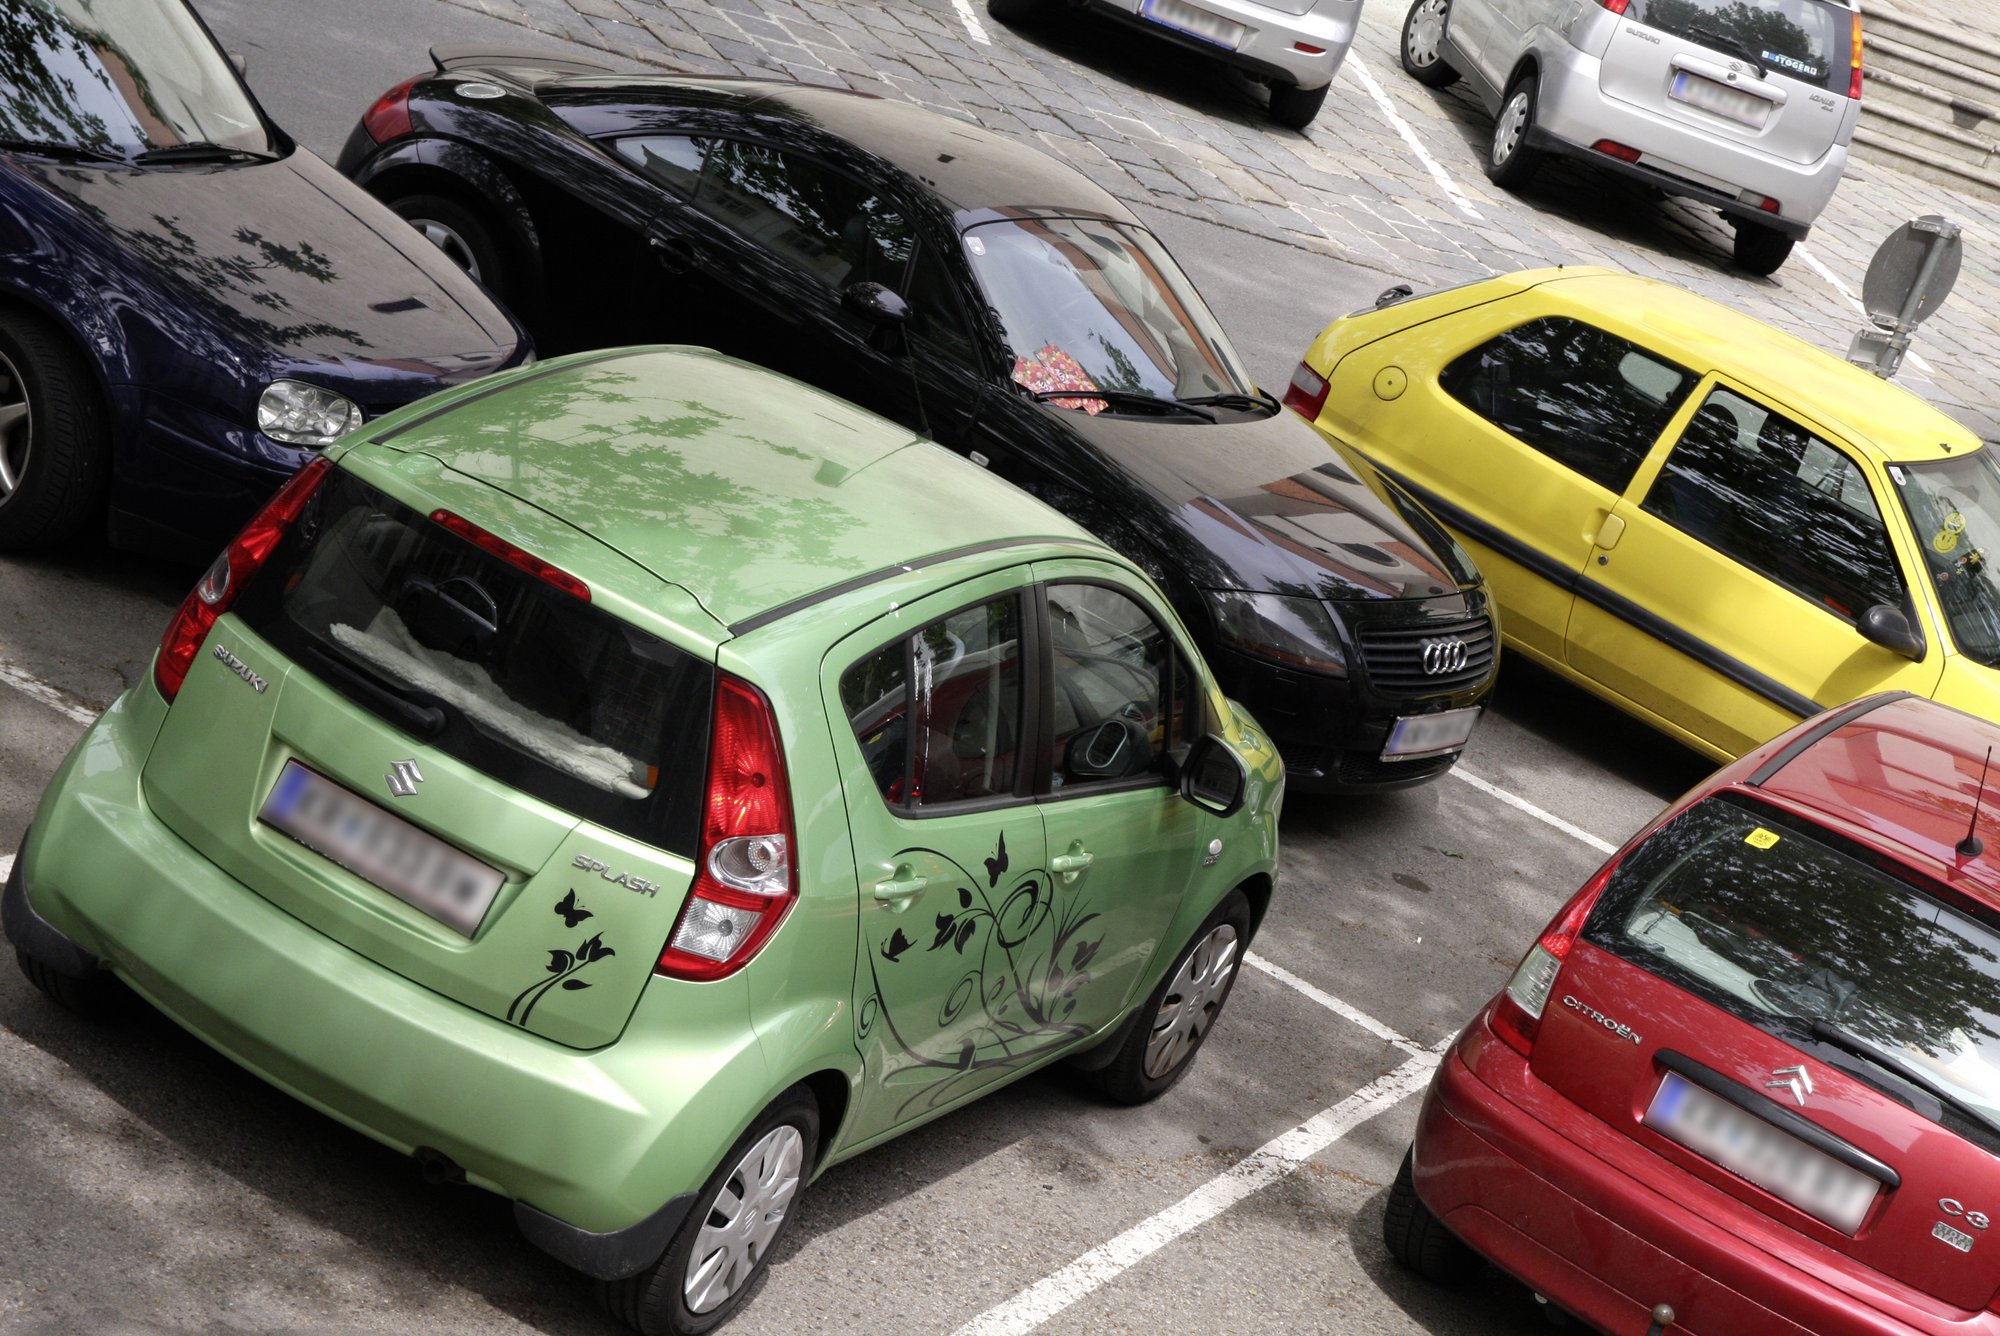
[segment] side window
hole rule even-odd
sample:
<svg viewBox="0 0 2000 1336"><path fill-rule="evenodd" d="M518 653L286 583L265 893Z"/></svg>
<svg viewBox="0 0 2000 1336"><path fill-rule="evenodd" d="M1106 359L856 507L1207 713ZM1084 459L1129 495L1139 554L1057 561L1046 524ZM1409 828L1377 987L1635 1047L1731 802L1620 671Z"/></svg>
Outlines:
<svg viewBox="0 0 2000 1336"><path fill-rule="evenodd" d="M1905 590L1886 530L1864 475L1852 459L1794 422L1720 386L1712 391L1691 419L1645 499L1643 509L1773 581L1850 622L1875 603L1902 604Z"/></svg>
<svg viewBox="0 0 2000 1336"><path fill-rule="evenodd" d="M717 140L710 142L693 202L696 208L836 290L861 281L877 281L900 291L912 250L913 235L908 221L873 187L801 155L743 141Z"/></svg>
<svg viewBox="0 0 2000 1336"><path fill-rule="evenodd" d="M1453 360L1440 374L1440 386L1458 402L1526 444L1613 492L1622 492L1698 378L1602 330L1566 318L1547 318L1524 324Z"/></svg>
<svg viewBox="0 0 2000 1336"><path fill-rule="evenodd" d="M1052 584L1047 592L1052 658L1052 699L1055 749L1053 784L1058 791L1164 773L1166 751L1191 741L1202 720L1191 671L1171 638L1144 607L1123 592L1099 584Z"/></svg>
<svg viewBox="0 0 2000 1336"><path fill-rule="evenodd" d="M615 146L617 152L658 183L683 198L692 198L697 189L709 141L680 136L638 136L618 140Z"/></svg>
<svg viewBox="0 0 2000 1336"><path fill-rule="evenodd" d="M967 367L977 368L978 359L973 336L965 321L963 298L953 283L936 248L927 243L919 248L909 272L908 289L904 294L911 307L910 333L912 337L927 344L935 353Z"/></svg>
<svg viewBox="0 0 2000 1336"><path fill-rule="evenodd" d="M1013 794L1018 770L1021 714L1020 600L1010 594L952 614L860 660L841 676L841 700L878 790L892 808L916 808Z"/></svg>

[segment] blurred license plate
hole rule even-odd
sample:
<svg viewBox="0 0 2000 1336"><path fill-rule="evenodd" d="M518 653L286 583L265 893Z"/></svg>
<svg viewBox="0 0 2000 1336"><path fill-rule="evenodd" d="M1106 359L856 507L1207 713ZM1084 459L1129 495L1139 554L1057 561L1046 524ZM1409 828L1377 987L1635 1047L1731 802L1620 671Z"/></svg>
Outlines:
<svg viewBox="0 0 2000 1336"><path fill-rule="evenodd" d="M1646 1125L1845 1233L1855 1232L1880 1189L1877 1181L1669 1071L1664 1078L1643 1119Z"/></svg>
<svg viewBox="0 0 2000 1336"><path fill-rule="evenodd" d="M1483 707L1475 707L1398 718L1381 753L1382 760L1408 759L1461 749L1468 740Z"/></svg>
<svg viewBox="0 0 2000 1336"><path fill-rule="evenodd" d="M368 881L470 937L505 879L502 873L296 762L289 760L263 806L260 819Z"/></svg>
<svg viewBox="0 0 2000 1336"><path fill-rule="evenodd" d="M1246 31L1244 25L1210 13L1182 0L1142 0L1140 15L1150 20L1232 50L1239 46Z"/></svg>
<svg viewBox="0 0 2000 1336"><path fill-rule="evenodd" d="M1670 90L1672 98L1737 121L1754 128L1761 128L1767 120L1772 104L1768 101L1722 83L1683 71L1675 74Z"/></svg>

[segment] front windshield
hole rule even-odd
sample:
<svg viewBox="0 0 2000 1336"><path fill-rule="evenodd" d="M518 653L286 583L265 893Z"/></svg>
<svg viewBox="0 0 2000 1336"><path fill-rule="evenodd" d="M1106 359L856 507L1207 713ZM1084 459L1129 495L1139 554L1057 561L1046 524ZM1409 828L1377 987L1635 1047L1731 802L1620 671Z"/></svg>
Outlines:
<svg viewBox="0 0 2000 1336"><path fill-rule="evenodd" d="M1954 642L1960 652L1988 666L2000 666L2000 572L1993 563L2000 560L2000 455L1990 446L1973 453L1927 463L1890 465L1889 472L1910 520Z"/></svg>
<svg viewBox="0 0 2000 1336"><path fill-rule="evenodd" d="M1162 245L1142 228L1102 220L1023 218L973 226L963 237L969 263L1002 328L1013 362L1012 378L1030 391L1109 390L1180 400L1254 393L1254 386L1216 320ZM1107 400L1082 397L1052 402L1094 414L1117 406Z"/></svg>
<svg viewBox="0 0 2000 1336"><path fill-rule="evenodd" d="M0 88L0 139L126 155L187 144L209 144L260 154L272 149L263 122L222 54L179 0L0 0L0 45L8 74Z"/></svg>

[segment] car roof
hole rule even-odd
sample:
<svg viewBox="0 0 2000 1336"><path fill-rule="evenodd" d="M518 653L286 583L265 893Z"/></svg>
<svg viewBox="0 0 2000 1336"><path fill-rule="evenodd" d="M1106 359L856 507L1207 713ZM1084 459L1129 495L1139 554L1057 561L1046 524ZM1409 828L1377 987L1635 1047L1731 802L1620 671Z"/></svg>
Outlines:
<svg viewBox="0 0 2000 1336"><path fill-rule="evenodd" d="M499 375L385 422L373 440L396 451L423 455L538 508L695 597L711 617L736 631L798 601L969 551L1052 542L1109 557L1101 542L1025 493L904 428L802 383L707 349L655 346L578 355Z"/></svg>
<svg viewBox="0 0 2000 1336"><path fill-rule="evenodd" d="M1538 270L1507 277L1521 287L1537 287L1552 302L1570 304L1597 324L1631 326L1636 339L1699 372L1720 371L1824 421L1882 462L1917 462L1967 453L1983 445L1975 433L1919 397L1756 317L1664 281L1597 267Z"/></svg>
<svg viewBox="0 0 2000 1336"><path fill-rule="evenodd" d="M1099 214L1134 223L1137 219L1114 196L1068 165L1043 152L955 118L908 103L847 90L774 80L620 74L555 79L535 86L539 95L587 91L615 91L687 101L748 116L776 117L819 128L853 144L923 183L954 211L1018 207L1058 213Z"/></svg>
<svg viewBox="0 0 2000 1336"><path fill-rule="evenodd" d="M2000 905L2000 770L1988 775L1988 750L2000 755L2000 725L1919 696L1896 693L1871 697L1823 717L1819 724L1765 762L1747 781L1759 791L1883 849L1940 880ZM1968 831L1976 799L1979 808L1978 829L1985 849L1969 858L1955 848Z"/></svg>

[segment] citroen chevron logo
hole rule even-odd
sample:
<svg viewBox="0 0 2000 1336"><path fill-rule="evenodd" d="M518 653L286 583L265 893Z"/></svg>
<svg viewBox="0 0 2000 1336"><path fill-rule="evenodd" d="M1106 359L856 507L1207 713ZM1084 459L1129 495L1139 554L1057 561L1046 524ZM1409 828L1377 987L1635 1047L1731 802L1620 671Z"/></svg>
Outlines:
<svg viewBox="0 0 2000 1336"><path fill-rule="evenodd" d="M1773 1070L1771 1074L1776 1079L1766 1082L1766 1088L1790 1090L1799 1104L1804 1106L1807 1095L1813 1093L1814 1087L1809 1074L1803 1064Z"/></svg>
<svg viewBox="0 0 2000 1336"><path fill-rule="evenodd" d="M394 796L401 797L413 796L417 791L417 787L424 779L414 759L406 759L393 762L390 770L385 777L390 791Z"/></svg>

